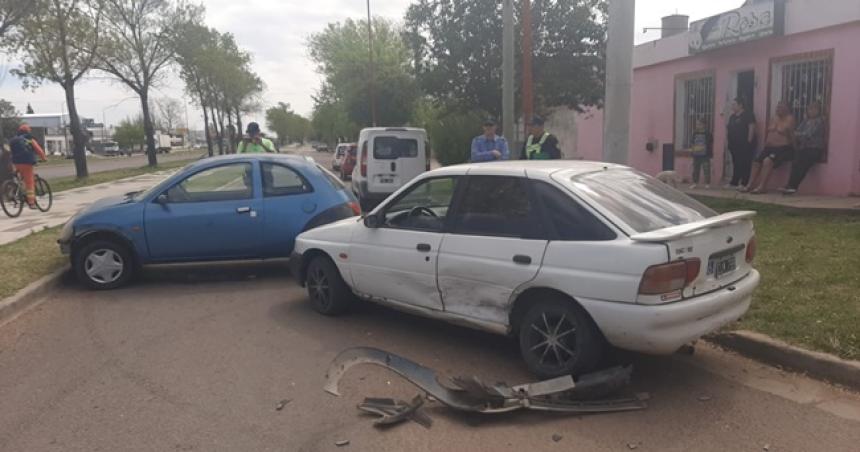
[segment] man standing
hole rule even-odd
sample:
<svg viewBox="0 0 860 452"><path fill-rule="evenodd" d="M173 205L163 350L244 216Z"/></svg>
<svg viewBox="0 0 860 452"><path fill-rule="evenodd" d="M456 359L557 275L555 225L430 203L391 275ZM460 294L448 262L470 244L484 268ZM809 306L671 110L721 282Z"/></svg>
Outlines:
<svg viewBox="0 0 860 452"><path fill-rule="evenodd" d="M483 124L483 134L474 138L471 145L471 162L482 162L502 160L509 160L509 151L507 143L504 137L496 135L496 122L491 118L487 118Z"/></svg>
<svg viewBox="0 0 860 452"><path fill-rule="evenodd" d="M558 139L553 135L545 131L543 118L534 115L530 124L530 134L527 139L523 149L521 159L526 160L548 160L561 158L561 152L558 146Z"/></svg>
<svg viewBox="0 0 860 452"><path fill-rule="evenodd" d="M246 131L246 137L238 144L237 153L275 153L275 148L272 141L262 136L259 125L255 121L248 124Z"/></svg>

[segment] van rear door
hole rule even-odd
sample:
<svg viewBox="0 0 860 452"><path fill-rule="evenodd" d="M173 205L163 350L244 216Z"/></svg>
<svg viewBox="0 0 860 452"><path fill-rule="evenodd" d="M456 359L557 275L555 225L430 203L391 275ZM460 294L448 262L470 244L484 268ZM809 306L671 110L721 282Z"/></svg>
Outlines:
<svg viewBox="0 0 860 452"><path fill-rule="evenodd" d="M426 139L424 132L402 129L389 129L373 136L370 140L368 162L367 184L369 193L392 193L412 179L425 171L425 143Z"/></svg>

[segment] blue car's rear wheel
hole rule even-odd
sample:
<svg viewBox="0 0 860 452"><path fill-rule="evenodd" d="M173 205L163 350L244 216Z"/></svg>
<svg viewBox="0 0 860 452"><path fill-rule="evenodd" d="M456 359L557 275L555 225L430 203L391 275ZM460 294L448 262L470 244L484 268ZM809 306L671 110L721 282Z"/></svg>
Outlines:
<svg viewBox="0 0 860 452"><path fill-rule="evenodd" d="M340 314L346 311L355 297L341 276L336 266L328 257L318 256L313 259L309 265L306 274L306 285L314 310L324 315L333 316Z"/></svg>
<svg viewBox="0 0 860 452"><path fill-rule="evenodd" d="M96 240L82 246L74 255L74 269L80 282L92 289L101 290L107 290L117 288L126 284L134 273L134 265L131 254L126 247L119 243L108 240Z"/></svg>

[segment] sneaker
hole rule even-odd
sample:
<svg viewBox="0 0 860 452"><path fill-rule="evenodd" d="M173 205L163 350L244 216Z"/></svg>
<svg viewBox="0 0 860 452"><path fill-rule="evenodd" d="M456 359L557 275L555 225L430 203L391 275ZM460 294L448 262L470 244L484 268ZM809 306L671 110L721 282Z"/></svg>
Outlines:
<svg viewBox="0 0 860 452"><path fill-rule="evenodd" d="M689 189L692 190L697 188L697 184L693 184L689 186Z"/></svg>
<svg viewBox="0 0 860 452"><path fill-rule="evenodd" d="M796 193L797 191L796 189L786 188L782 190L782 191L784 195L792 195Z"/></svg>
<svg viewBox="0 0 860 452"><path fill-rule="evenodd" d="M707 183L704 187L706 190L710 190L711 186L708 184Z"/></svg>

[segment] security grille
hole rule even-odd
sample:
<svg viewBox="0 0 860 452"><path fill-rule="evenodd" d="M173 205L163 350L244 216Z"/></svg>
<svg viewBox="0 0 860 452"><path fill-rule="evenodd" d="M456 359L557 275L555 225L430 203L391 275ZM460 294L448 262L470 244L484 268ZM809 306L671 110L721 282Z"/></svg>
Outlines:
<svg viewBox="0 0 860 452"><path fill-rule="evenodd" d="M683 126L682 137L683 148L687 149L691 147L694 133L696 120L700 119L704 121L709 130L713 131L714 103L714 84L713 77L709 76L702 78L685 80L683 83Z"/></svg>
<svg viewBox="0 0 860 452"><path fill-rule="evenodd" d="M781 71L781 99L787 102L799 124L805 117L807 106L814 101L819 101L823 107L822 112L828 111L829 93L831 88L832 66L832 58L827 57L818 59L787 63L783 64Z"/></svg>

